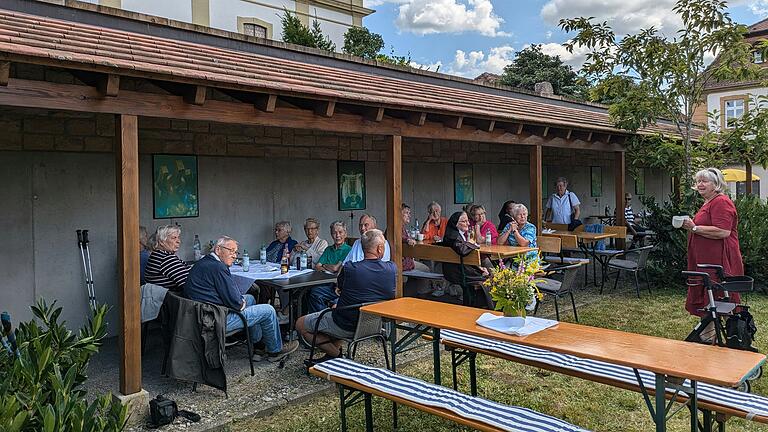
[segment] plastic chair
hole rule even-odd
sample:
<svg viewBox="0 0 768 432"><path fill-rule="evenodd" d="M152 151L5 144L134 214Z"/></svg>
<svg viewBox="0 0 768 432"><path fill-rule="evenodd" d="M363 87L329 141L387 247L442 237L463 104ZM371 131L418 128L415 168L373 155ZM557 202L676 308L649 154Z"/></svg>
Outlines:
<svg viewBox="0 0 768 432"><path fill-rule="evenodd" d="M648 289L650 295L652 293L647 272L647 263L649 255L654 246L652 245L630 250L618 252L610 258L607 263L608 269L616 271L616 278L614 282L614 291L616 288L622 271L633 273L634 278L634 282L638 299L640 295L638 272L643 271ZM625 256L627 259L617 259L616 256ZM602 286L600 292L602 295Z"/></svg>
<svg viewBox="0 0 768 432"><path fill-rule="evenodd" d="M548 278L541 279L541 283L537 284L539 290L546 295L550 295L554 297L555 304L556 318L559 321L560 320L558 299L562 296L568 294L570 297L573 309L575 322L578 322L578 318L577 311L573 294L573 287L581 264L575 264L558 268L555 272L563 274L562 281ZM535 316L541 302L537 302L533 313Z"/></svg>
<svg viewBox="0 0 768 432"><path fill-rule="evenodd" d="M375 339L381 342L387 369L389 369L389 359L387 347L387 336L381 316L366 313L359 310L358 321L354 335L350 338L341 338L347 343L346 356L348 358L354 360L358 344L367 340ZM308 369L312 366L316 347L316 339L319 332L319 326L324 315L333 311L356 309L369 305L379 303L377 302L368 302L364 303L333 308L327 308L320 312L316 320L308 359L304 362Z"/></svg>

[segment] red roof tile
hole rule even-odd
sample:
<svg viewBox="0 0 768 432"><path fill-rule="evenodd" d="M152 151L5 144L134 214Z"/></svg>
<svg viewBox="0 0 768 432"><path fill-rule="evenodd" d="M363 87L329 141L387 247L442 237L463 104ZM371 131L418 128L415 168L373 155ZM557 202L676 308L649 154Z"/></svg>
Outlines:
<svg viewBox="0 0 768 432"><path fill-rule="evenodd" d="M543 98L532 100L520 97L513 92L501 95L409 80L199 44L15 12L0 9L0 55L11 59L50 58L59 66L73 68L79 64L98 65L108 68L113 73L127 73L179 80L205 81L210 86L238 86L252 90L343 101L352 103L381 105L404 110L419 110L494 119L500 121L526 122L565 127L624 132L614 127L606 110L573 104L565 106ZM671 125L662 124L649 127L644 131L676 133Z"/></svg>

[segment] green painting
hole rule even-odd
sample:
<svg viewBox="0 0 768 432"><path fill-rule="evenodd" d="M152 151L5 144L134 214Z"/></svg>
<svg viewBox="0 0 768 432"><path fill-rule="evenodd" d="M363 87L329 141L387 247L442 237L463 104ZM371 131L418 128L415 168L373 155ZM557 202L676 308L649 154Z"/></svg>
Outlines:
<svg viewBox="0 0 768 432"><path fill-rule="evenodd" d="M454 164L454 204L466 204L474 202L473 177L473 168L471 164L458 164Z"/></svg>
<svg viewBox="0 0 768 432"><path fill-rule="evenodd" d="M641 167L637 172L635 179L635 195L645 195L645 170Z"/></svg>
<svg viewBox="0 0 768 432"><path fill-rule="evenodd" d="M354 210L364 210L366 206L365 164L363 161L343 161L339 160L337 166L337 179L338 195L339 211Z"/></svg>
<svg viewBox="0 0 768 432"><path fill-rule="evenodd" d="M197 156L156 154L153 157L153 206L155 219L172 218L199 217L198 177Z"/></svg>
<svg viewBox="0 0 768 432"><path fill-rule="evenodd" d="M600 166L590 166L591 192L591 197L602 197L602 172Z"/></svg>

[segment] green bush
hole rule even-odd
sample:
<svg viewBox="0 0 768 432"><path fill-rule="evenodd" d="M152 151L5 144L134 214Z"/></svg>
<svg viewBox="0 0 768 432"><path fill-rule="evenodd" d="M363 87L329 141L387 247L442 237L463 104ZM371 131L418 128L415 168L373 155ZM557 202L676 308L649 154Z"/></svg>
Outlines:
<svg viewBox="0 0 768 432"><path fill-rule="evenodd" d="M75 336L58 320L62 310L41 300L31 310L40 324L35 320L20 324L16 334L19 356L0 355L0 431L41 431L45 432L72 431L82 432L119 431L125 427L126 408L107 395L95 398L89 404L87 391L82 387L87 378L86 371L90 359L97 351L106 335L104 319L107 311L107 306L101 306Z"/></svg>
<svg viewBox="0 0 768 432"><path fill-rule="evenodd" d="M688 215L693 216L703 203L697 192L691 191L685 193L680 202L676 203L672 200L660 204L652 197L642 198L642 202L651 214L644 219L647 227L656 232L656 246L651 255L649 262L650 277L658 284L681 282L680 272L687 268L687 231L679 229L674 229L671 225L671 218L675 215ZM768 279L768 262L765 258L768 253L768 203L759 197L739 197L735 202L739 219L738 229L740 248L745 266L745 273L754 278L759 285Z"/></svg>

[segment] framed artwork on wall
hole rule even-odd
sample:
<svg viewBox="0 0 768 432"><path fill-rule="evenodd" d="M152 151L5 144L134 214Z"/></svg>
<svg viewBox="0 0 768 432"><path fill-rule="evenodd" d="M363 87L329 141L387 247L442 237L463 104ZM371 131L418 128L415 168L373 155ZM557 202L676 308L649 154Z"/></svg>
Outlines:
<svg viewBox="0 0 768 432"><path fill-rule="evenodd" d="M155 219L199 217L198 175L197 156L190 155L153 154L152 159L153 181L153 216Z"/></svg>
<svg viewBox="0 0 768 432"><path fill-rule="evenodd" d="M359 161L346 161L338 160L337 165L338 211L355 210L364 210L366 206L365 162Z"/></svg>
<svg viewBox="0 0 768 432"><path fill-rule="evenodd" d="M636 172L635 183L635 195L645 195L646 190L645 179L645 171L642 167Z"/></svg>
<svg viewBox="0 0 768 432"><path fill-rule="evenodd" d="M590 166L590 173L591 197L602 197L602 171L600 166Z"/></svg>
<svg viewBox="0 0 768 432"><path fill-rule="evenodd" d="M473 175L473 168L471 164L454 163L454 204L466 204L474 202Z"/></svg>

